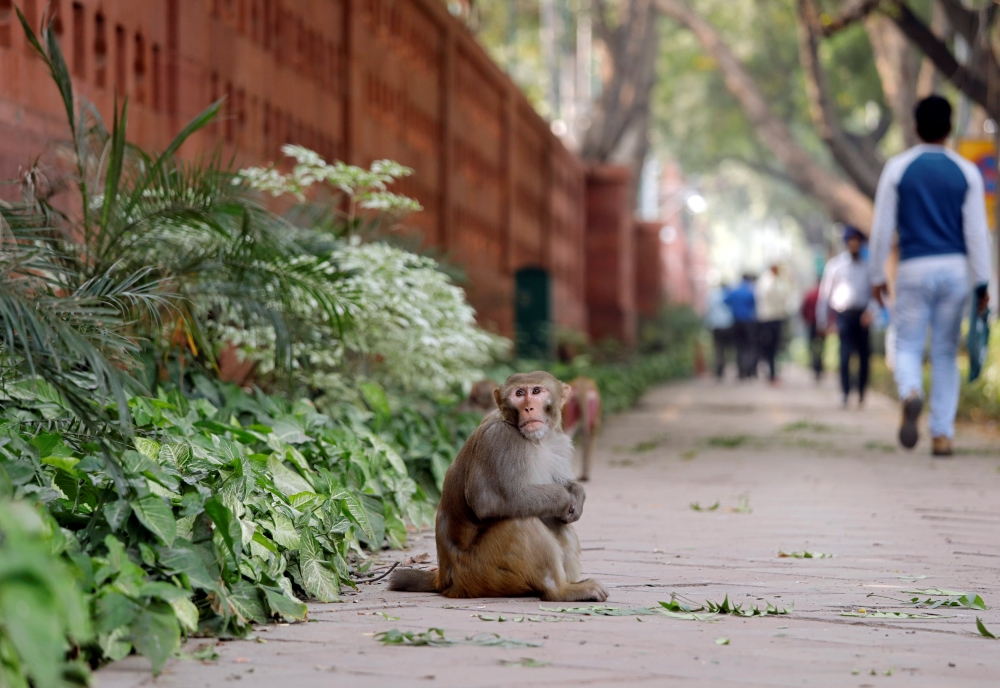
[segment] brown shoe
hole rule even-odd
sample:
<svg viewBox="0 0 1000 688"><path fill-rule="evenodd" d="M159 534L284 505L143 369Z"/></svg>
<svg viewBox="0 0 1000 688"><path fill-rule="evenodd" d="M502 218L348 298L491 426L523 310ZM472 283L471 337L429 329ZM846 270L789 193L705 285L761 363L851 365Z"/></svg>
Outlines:
<svg viewBox="0 0 1000 688"><path fill-rule="evenodd" d="M919 436L918 431L917 422L922 411L923 401L917 394L913 393L902 403L902 419L898 436L901 445L908 449L912 449L917 443Z"/></svg>
<svg viewBox="0 0 1000 688"><path fill-rule="evenodd" d="M953 451L952 441L950 438L943 436L932 438L932 456L953 456Z"/></svg>

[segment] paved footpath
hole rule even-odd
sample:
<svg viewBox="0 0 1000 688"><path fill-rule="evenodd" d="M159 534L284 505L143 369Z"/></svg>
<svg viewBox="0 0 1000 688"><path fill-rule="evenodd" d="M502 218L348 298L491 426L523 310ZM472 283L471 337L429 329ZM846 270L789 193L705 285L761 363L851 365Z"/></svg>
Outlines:
<svg viewBox="0 0 1000 688"><path fill-rule="evenodd" d="M98 672L99 688L147 685L193 688L239 682L239 686L531 686L535 685L975 686L1000 686L1000 643L976 632L976 614L1000 637L1000 436L971 428L960 433L954 460L932 460L926 435L912 454L895 448L896 406L884 397L873 396L864 410L840 410L832 383L817 389L801 372L791 369L782 388L698 380L659 387L633 411L610 419L602 433L583 518L578 524L585 573L601 580L611 592L607 604L627 608L652 607L676 593L697 602L710 600L795 607L790 615L698 621L656 616L589 617L541 612L537 599L447 600L436 595L387 592L383 581L345 596L344 603L310 605L310 623L259 628L257 641L220 642L215 663L174 660L154 682L144 661L134 656ZM981 594L991 610L937 609L932 620L844 617L841 612L856 610L917 611L903 604L910 590L932 587ZM385 630L424 631L435 626L459 641L488 632L541 646L499 647L459 644L446 647L382 646L372 635ZM387 561L435 554L433 535L416 536L409 551L384 553ZM779 550L831 553L826 559L778 558ZM707 508L719 501L716 511L694 511L692 502ZM208 641L194 639L189 651Z"/></svg>

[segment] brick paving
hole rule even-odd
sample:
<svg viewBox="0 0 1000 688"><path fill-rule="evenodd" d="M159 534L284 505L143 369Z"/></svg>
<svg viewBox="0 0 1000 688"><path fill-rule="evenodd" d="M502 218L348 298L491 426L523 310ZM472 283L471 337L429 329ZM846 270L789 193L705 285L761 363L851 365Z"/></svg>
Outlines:
<svg viewBox="0 0 1000 688"><path fill-rule="evenodd" d="M536 599L447 600L436 595L389 593L382 582L345 596L344 603L310 605L310 623L260 628L259 641L219 643L219 661L172 660L158 680L151 679L146 661L134 656L98 672L99 688L150 686L197 688L237 682L242 686L500 686L516 685L1000 686L1000 642L981 637L975 629L976 614L1000 636L1000 455L1000 439L993 430L961 429L954 460L931 459L926 435L912 454L895 448L896 404L874 394L864 410L840 410L832 381L818 388L803 373L791 368L781 388L697 380L659 387L635 409L606 422L583 517L578 524L585 574L601 579L611 592L607 604L625 608L648 607L677 593L695 601L728 599L746 604L795 605L790 615L747 618L721 617L703 623L660 616L587 617L549 614L561 621L528 621L543 614ZM981 594L991 610L937 609L931 620L844 617L841 612L855 610L916 611L900 603L912 589L933 587ZM371 635L390 629L422 631L442 627L450 638L463 639L485 633L542 644L537 647L484 647L465 643L444 647L381 646ZM385 552L386 562L430 553L433 566L434 536L426 532L405 552ZM778 558L779 550L831 553L826 559ZM714 511L693 511L691 503L720 506ZM509 622L481 620L503 615ZM188 651L208 641L194 639Z"/></svg>

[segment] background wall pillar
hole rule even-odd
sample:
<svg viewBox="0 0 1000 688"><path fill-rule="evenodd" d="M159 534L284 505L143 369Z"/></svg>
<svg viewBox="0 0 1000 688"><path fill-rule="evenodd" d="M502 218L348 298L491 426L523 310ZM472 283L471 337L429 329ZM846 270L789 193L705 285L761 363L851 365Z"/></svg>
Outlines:
<svg viewBox="0 0 1000 688"><path fill-rule="evenodd" d="M664 223L636 221L635 226L634 244L635 290L636 311L640 318L653 318L667 297L667 273L662 251L660 235Z"/></svg>
<svg viewBox="0 0 1000 688"><path fill-rule="evenodd" d="M589 315L589 332L595 342L612 337L627 345L634 344L636 337L634 227L632 212L630 171L624 166L601 166L591 166L586 173L586 298Z"/></svg>

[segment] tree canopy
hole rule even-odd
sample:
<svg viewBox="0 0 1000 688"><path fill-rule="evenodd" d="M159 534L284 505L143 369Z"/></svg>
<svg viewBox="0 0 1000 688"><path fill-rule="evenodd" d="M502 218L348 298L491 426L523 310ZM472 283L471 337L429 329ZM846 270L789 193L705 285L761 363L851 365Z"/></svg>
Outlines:
<svg viewBox="0 0 1000 688"><path fill-rule="evenodd" d="M552 119L562 116L561 103L551 98L553 79L568 84L567 69L589 69L595 85L585 131L568 138L588 160L632 163L648 149L679 162L686 174L717 175L736 164L754 173L777 205L796 216L809 204L830 218L867 228L875 186L885 159L914 143L912 109L918 98L938 90L956 101L966 97L966 114L978 105L996 116L988 94L1000 92L1000 72L994 55L996 3L972 0L519 0L480 0L476 7L479 38ZM595 46L591 53L579 50L588 30ZM554 30L545 20L548 6L556 7ZM805 197L790 204L789 186ZM656 41L643 41L650 25L655 27ZM647 107L642 90L648 79L650 88ZM625 132L621 122L628 121L638 131ZM563 59L552 70L552 52ZM651 51L651 62L642 60L642 50ZM996 89L985 88L996 77Z"/></svg>

